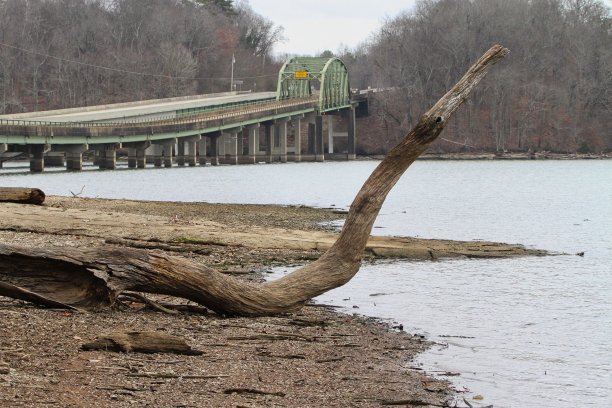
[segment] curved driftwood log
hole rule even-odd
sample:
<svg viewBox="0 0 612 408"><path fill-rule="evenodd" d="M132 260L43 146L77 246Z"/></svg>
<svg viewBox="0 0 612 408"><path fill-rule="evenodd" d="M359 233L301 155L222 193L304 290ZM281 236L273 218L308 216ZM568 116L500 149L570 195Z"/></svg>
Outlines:
<svg viewBox="0 0 612 408"><path fill-rule="evenodd" d="M319 259L278 280L262 284L252 284L222 274L184 259L136 249L76 249L58 248L41 250L0 245L0 280L28 291L24 300L35 301L31 294L50 299L46 305L59 303L73 307L89 309L112 305L121 291L134 291L172 295L189 299L220 313L232 315L267 315L296 310L311 298L348 282L360 268L363 252L374 222L388 193L409 166L438 136L452 115L484 76L492 65L506 55L509 50L497 45L486 52L469 70L461 80L426 113L421 118L417 125L383 160L365 183L352 204L343 229L336 243ZM12 290L7 296L19 297L19 291Z"/></svg>

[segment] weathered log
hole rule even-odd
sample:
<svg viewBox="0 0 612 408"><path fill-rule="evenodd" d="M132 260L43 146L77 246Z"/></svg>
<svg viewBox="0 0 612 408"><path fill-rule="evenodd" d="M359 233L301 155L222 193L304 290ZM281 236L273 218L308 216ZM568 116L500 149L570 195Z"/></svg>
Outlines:
<svg viewBox="0 0 612 408"><path fill-rule="evenodd" d="M0 187L0 202L6 202L26 204L40 205L44 202L45 198L45 193L41 190L37 188L6 187Z"/></svg>
<svg viewBox="0 0 612 408"><path fill-rule="evenodd" d="M234 315L261 315L282 313L299 309L309 299L348 282L360 268L363 252L374 222L387 195L405 171L414 161L440 134L452 115L486 74L490 67L507 54L508 50L496 44L486 52L468 71L460 81L427 112L422 116L416 126L387 156L378 166L360 190L352 204L340 236L331 248L317 260L278 280L262 284L255 284L224 275L192 261L165 255L159 252L130 249L73 249L69 248L31 249L0 244L0 280L25 288L46 298L80 308L97 308L114 304L118 295L124 291L148 292L182 297L198 303L219 313Z"/></svg>
<svg viewBox="0 0 612 408"><path fill-rule="evenodd" d="M192 349L182 338L175 336L157 332L116 332L100 335L97 339L90 343L85 343L80 348L85 351L96 350L124 352L155 353L169 353L189 355L202 355L202 351Z"/></svg>

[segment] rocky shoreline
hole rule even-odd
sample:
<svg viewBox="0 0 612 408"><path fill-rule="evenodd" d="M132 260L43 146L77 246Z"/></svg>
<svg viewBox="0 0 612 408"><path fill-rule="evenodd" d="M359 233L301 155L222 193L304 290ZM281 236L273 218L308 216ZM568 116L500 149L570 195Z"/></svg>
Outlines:
<svg viewBox="0 0 612 408"><path fill-rule="evenodd" d="M294 314L261 318L224 318L186 304L185 311L177 315L163 314L134 299L125 303L120 310L90 314L40 309L20 301L0 297L0 403L4 406L46 406L78 407L101 406L245 406L371 406L392 405L445 406L452 393L449 385L410 368L410 361L430 345L422 337L398 331L373 319L335 313L333 309L311 305ZM0 243L34 247L69 246L80 248L96 246L129 246L163 252L201 262L222 272L236 274L241 279L262 280L258 272L273 266L301 263L318 258L338 236L325 225L344 216L343 212L303 207L150 202L57 197L49 197L43 207L0 203ZM389 256L419 259L435 259L447 257L503 257L547 254L517 245L388 237L376 237L369 241L366 256L374 258ZM81 351L79 347L99 335L113 330L162 332L183 337L193 347L204 352L200 356ZM175 298L155 297L156 302L186 303Z"/></svg>
<svg viewBox="0 0 612 408"><path fill-rule="evenodd" d="M539 152L468 152L444 153L426 152L416 160L502 160L500 161L509 160L603 160L612 159L612 153L557 153L545 151ZM370 155L368 156L359 156L358 159L372 159L381 160L386 156L382 155Z"/></svg>

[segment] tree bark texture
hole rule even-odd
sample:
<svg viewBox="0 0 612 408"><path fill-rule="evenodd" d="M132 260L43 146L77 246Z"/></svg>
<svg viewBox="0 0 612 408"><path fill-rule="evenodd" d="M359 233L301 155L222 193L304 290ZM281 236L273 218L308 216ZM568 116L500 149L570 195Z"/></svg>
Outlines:
<svg viewBox="0 0 612 408"><path fill-rule="evenodd" d="M68 248L34 249L0 245L0 280L34 293L45 299L72 307L90 309L112 306L122 291L146 292L176 296L192 300L221 314L234 315L267 315L297 310L309 299L348 282L360 268L363 252L374 222L387 195L405 171L414 161L438 136L454 113L489 70L492 65L507 54L508 50L496 44L475 63L458 83L421 117L417 125L387 156L377 167L358 193L352 204L343 229L334 245L319 259L278 280L262 284L249 283L217 272L209 268L184 259L136 249L72 249ZM15 296L4 292L0 286L0 295Z"/></svg>
<svg viewBox="0 0 612 408"><path fill-rule="evenodd" d="M44 202L45 198L45 194L42 190L35 188L7 187L0 187L0 202L8 202L25 204L29 204L40 205Z"/></svg>

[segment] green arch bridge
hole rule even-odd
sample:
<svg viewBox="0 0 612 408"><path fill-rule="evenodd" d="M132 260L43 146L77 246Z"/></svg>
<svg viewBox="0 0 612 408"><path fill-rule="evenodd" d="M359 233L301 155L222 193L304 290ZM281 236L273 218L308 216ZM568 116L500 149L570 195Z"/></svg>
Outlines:
<svg viewBox="0 0 612 408"><path fill-rule="evenodd" d="M129 168L144 168L149 161L156 166L222 164L239 164L280 161L322 161L326 159L351 159L355 158L355 116L366 115L369 92L351 92L348 71L344 63L338 58L295 57L288 60L279 71L277 92L231 92L48 111L0 115L0 169L6 161L29 158L31 172L42 172L45 166L65 166L70 170L82 170L84 152L102 169L116 169L117 152L127 153Z"/></svg>

